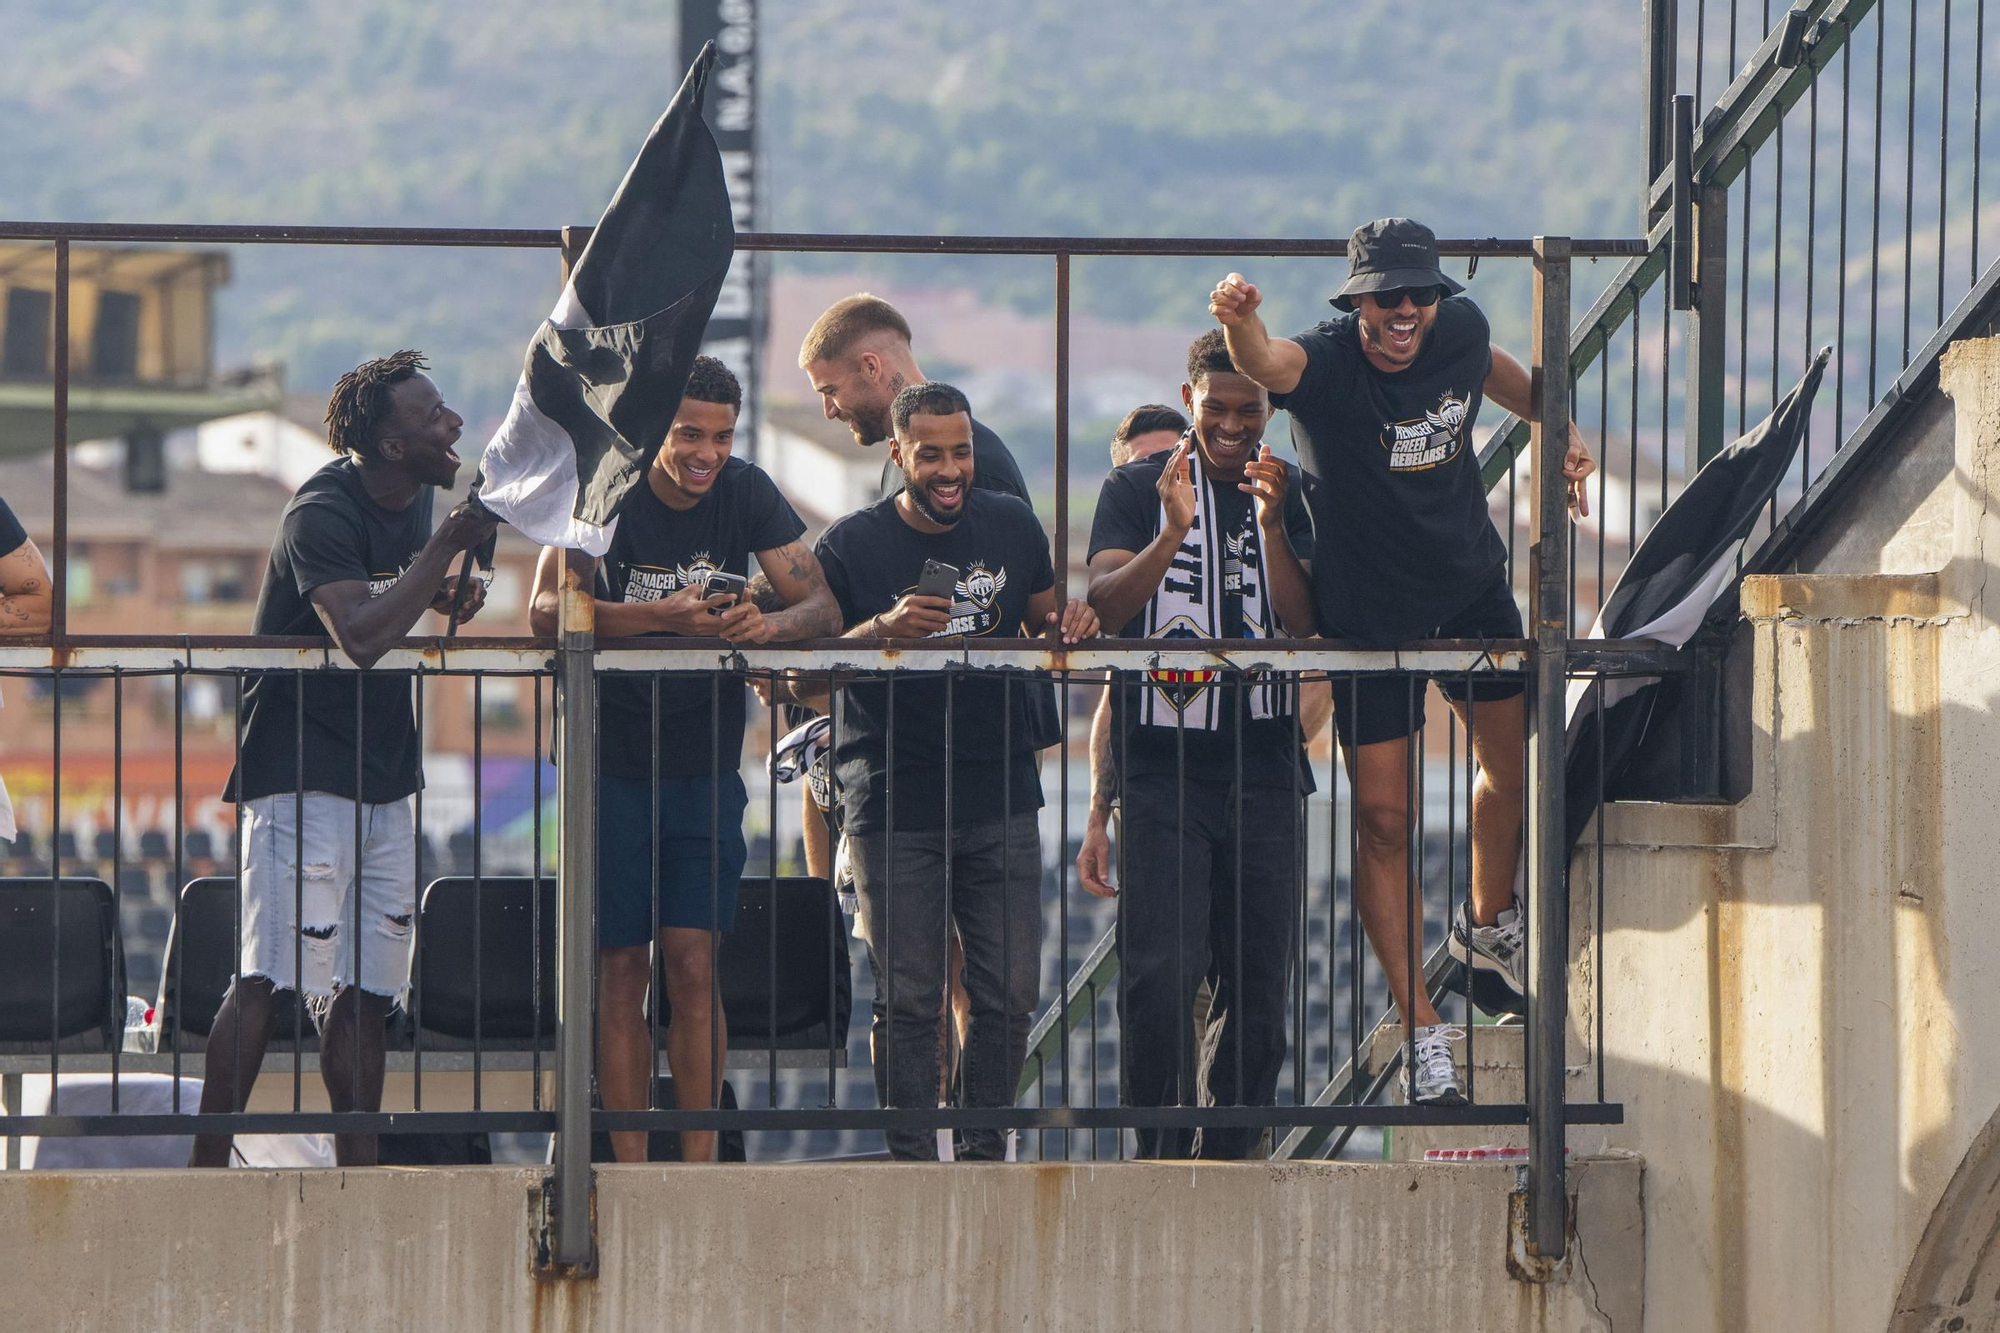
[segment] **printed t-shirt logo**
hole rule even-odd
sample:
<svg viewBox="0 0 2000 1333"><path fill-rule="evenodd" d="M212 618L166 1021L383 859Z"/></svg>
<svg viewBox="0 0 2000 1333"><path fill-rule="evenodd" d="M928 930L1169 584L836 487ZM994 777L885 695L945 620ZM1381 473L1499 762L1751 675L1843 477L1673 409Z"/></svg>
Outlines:
<svg viewBox="0 0 2000 1333"><path fill-rule="evenodd" d="M999 598L1007 585L1008 577L1004 566L990 567L983 561L975 560L967 565L964 576L956 582L950 618L944 628L929 637L978 636L992 633L1000 619Z"/></svg>
<svg viewBox="0 0 2000 1333"><path fill-rule="evenodd" d="M1430 469L1449 461L1458 454L1463 440L1463 430L1468 410L1468 399L1447 391L1441 395L1437 406L1416 419L1385 425L1381 441L1389 453L1390 471L1418 471Z"/></svg>
<svg viewBox="0 0 2000 1333"><path fill-rule="evenodd" d="M667 567L632 564L627 566L623 599L629 603L659 600L683 587L707 584L712 576L722 570L706 552L699 552L688 563Z"/></svg>
<svg viewBox="0 0 2000 1333"><path fill-rule="evenodd" d="M1218 671L1206 668L1189 669L1152 669L1147 672L1147 683L1157 690L1176 711L1183 711L1216 679ZM1199 639L1204 637L1199 628L1187 616L1177 616L1152 636L1157 639Z"/></svg>
<svg viewBox="0 0 2000 1333"><path fill-rule="evenodd" d="M410 565L406 564L403 568L394 572L370 574L368 581L370 598L380 596L396 584ZM413 555L409 563L414 563Z"/></svg>

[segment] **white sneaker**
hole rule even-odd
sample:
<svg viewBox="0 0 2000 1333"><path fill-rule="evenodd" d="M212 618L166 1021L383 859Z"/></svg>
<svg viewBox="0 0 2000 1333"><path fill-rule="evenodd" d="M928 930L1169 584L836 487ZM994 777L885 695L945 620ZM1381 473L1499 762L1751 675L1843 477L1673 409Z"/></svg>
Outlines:
<svg viewBox="0 0 2000 1333"><path fill-rule="evenodd" d="M1518 898L1509 909L1501 912L1494 925L1483 926L1470 923L1468 904L1461 902L1454 917L1447 941L1449 955L1468 968L1495 974L1518 996L1525 996L1525 979L1523 972L1525 922Z"/></svg>
<svg viewBox="0 0 2000 1333"><path fill-rule="evenodd" d="M1412 1067L1405 1071L1405 1090L1413 1104L1456 1106L1467 1104L1456 1075L1452 1047L1464 1038L1464 1029L1455 1025L1437 1024L1417 1027L1415 1037Z"/></svg>

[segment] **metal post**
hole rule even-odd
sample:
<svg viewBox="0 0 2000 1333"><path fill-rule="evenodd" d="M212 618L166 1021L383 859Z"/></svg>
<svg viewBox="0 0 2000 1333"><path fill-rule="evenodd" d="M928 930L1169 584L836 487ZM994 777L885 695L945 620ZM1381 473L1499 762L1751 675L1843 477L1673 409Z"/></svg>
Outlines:
<svg viewBox="0 0 2000 1333"><path fill-rule="evenodd" d="M1725 362L1727 345L1727 187L1701 184L1695 190L1693 304L1686 331L1686 400L1684 412L1684 455L1690 475L1722 449L1726 400Z"/></svg>
<svg viewBox="0 0 2000 1333"><path fill-rule="evenodd" d="M1642 0L1645 41L1642 138L1646 157L1644 192L1642 199L1642 230L1648 230L1658 219L1659 209L1653 204L1654 186L1669 164L1671 148L1671 106L1676 90L1678 55L1676 19L1680 0Z"/></svg>
<svg viewBox="0 0 2000 1333"><path fill-rule="evenodd" d="M557 1118L552 1175L547 1192L547 1257L551 1267L591 1272L595 1261L591 1140L592 1055L596 949L593 915L596 895L597 846L593 792L596 766L594 647L594 606L578 582L576 571L565 567L559 609L558 692L558 788L560 837L558 890L557 1019Z"/></svg>
<svg viewBox="0 0 2000 1333"><path fill-rule="evenodd" d="M1533 372L1532 521L1537 538L1531 550L1531 630L1534 646L1528 806L1529 934L1527 1101L1530 1121L1530 1160L1528 1168L1529 1245L1544 1260L1560 1260L1566 1247L1564 1066L1566 1057L1568 932L1567 847L1564 838L1564 756L1569 544L1566 485L1562 470L1571 416L1569 365L1570 243L1567 237L1537 237L1531 343Z"/></svg>

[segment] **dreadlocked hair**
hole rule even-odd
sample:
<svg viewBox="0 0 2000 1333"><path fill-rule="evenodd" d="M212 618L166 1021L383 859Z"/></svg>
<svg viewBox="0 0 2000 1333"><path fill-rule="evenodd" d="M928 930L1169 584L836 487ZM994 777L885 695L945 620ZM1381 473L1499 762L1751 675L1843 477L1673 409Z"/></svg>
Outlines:
<svg viewBox="0 0 2000 1333"><path fill-rule="evenodd" d="M325 416L330 448L359 457L374 457L376 439L382 425L392 411L394 387L429 367L422 352L405 349L361 364L340 377L329 400Z"/></svg>

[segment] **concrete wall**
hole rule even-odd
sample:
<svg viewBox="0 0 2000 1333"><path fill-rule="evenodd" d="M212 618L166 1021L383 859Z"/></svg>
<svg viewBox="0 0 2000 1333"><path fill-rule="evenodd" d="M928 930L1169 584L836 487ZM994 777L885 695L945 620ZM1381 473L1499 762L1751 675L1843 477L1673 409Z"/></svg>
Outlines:
<svg viewBox="0 0 2000 1333"><path fill-rule="evenodd" d="M605 1168L599 1172L599 1279L546 1284L531 1276L530 1203L541 1173L509 1168L284 1172L96 1172L0 1174L0 1322L19 1333L409 1329L519 1333L670 1328L703 1330L1087 1330L1091 1333L1316 1329L1477 1329L1485 1333L1637 1329L1641 1304L1640 1163L1629 1158L1579 1161L1572 1170L1578 1234L1570 1264L1549 1284L1522 1283L1508 1273L1510 1166L1132 1164L953 1167L884 1164Z"/></svg>
<svg viewBox="0 0 2000 1333"><path fill-rule="evenodd" d="M1882 1330L1939 1199L2000 1100L2000 1057L1981 1032L2000 1004L2000 581L1987 580L2000 538L2000 343L1983 338L1952 349L1942 386L1888 470L1861 483L1838 530L1810 551L1800 575L1749 581L1742 600L1755 638L1755 790L1738 807L1617 806L1606 814L1606 1068L1609 1096L1626 1104L1629 1122L1605 1135L1646 1157L1648 1328ZM1590 919L1594 844L1574 879L1578 921ZM1572 968L1575 993L1587 1003L1595 960L1584 952Z"/></svg>

